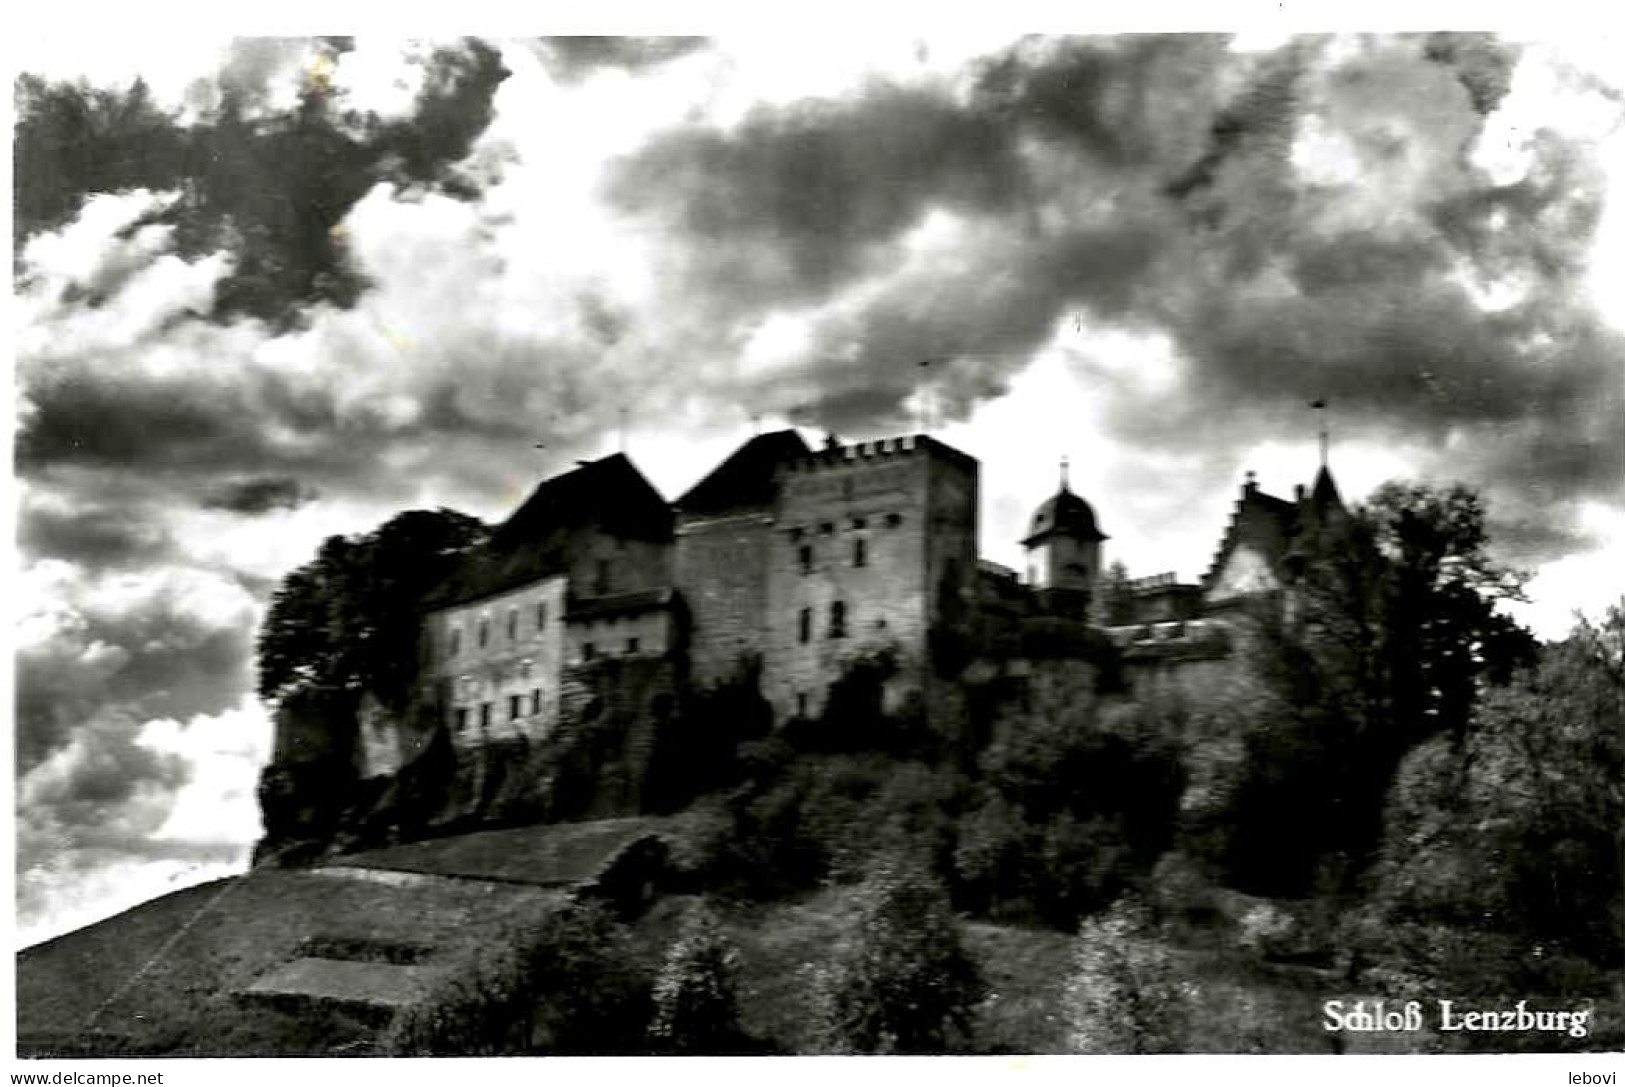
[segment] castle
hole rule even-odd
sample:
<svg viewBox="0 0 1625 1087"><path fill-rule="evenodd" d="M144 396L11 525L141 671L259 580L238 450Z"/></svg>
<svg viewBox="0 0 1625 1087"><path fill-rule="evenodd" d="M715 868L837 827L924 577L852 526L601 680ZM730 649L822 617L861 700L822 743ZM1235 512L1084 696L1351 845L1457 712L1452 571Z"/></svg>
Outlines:
<svg viewBox="0 0 1625 1087"><path fill-rule="evenodd" d="M1066 481L1031 516L1025 576L978 558L978 461L923 434L813 450L793 429L754 436L670 505L622 453L591 461L543 482L428 601L420 697L438 719L415 730L364 704L358 753L364 777L392 774L423 748L433 727L443 727L459 755L509 741L543 743L562 716L611 696L634 715L659 723L683 690L725 682L751 668L777 720L818 717L834 682L854 660L884 653L890 663L885 705L942 720L954 714L967 670L1001 668L1030 653L1030 631L1061 632L1062 653L1110 654L1136 692L1200 692L1233 657L1232 613L1246 601L1290 583L1310 532L1345 515L1340 497L1324 463L1313 485L1288 500L1264 494L1248 476L1208 571L1195 585L1164 574L1101 590L1103 534L1093 509Z"/></svg>

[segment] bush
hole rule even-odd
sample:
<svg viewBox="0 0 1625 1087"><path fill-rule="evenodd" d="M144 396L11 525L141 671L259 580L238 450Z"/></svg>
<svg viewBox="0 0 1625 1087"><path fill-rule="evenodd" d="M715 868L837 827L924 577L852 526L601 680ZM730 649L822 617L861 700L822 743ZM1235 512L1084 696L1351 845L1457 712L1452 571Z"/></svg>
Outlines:
<svg viewBox="0 0 1625 1087"><path fill-rule="evenodd" d="M1074 953L1073 969L1065 987L1062 1006L1071 1051L1089 1054L1133 1054L1183 1052L1197 989L1176 977L1167 948L1154 941L1147 910L1135 903L1122 899L1105 913L1082 924Z"/></svg>
<svg viewBox="0 0 1625 1087"><path fill-rule="evenodd" d="M737 951L722 932L712 911L702 904L689 911L655 981L652 994L653 1014L649 1029L650 1045L659 1052L683 1055L725 1054L739 1051L742 1039L738 1019L735 973Z"/></svg>
<svg viewBox="0 0 1625 1087"><path fill-rule="evenodd" d="M630 950L625 930L615 922L606 906L591 902L574 902L547 919L539 938L531 941L523 960L528 989L535 1002L529 1041L533 1052L579 1055L629 1055L644 1051L633 1039L643 1039L648 1021L651 979Z"/></svg>
<svg viewBox="0 0 1625 1087"><path fill-rule="evenodd" d="M969 1036L974 1009L985 992L978 967L963 946L957 921L951 914L944 889L917 867L894 863L881 866L859 891L860 914L853 939L817 977L824 1044L834 1053L925 1054L950 1052Z"/></svg>

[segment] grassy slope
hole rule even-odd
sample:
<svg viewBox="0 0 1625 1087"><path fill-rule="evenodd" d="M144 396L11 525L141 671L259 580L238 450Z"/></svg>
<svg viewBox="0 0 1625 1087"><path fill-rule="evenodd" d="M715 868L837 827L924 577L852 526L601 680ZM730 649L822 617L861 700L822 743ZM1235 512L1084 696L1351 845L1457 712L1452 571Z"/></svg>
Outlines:
<svg viewBox="0 0 1625 1087"><path fill-rule="evenodd" d="M557 894L515 885L446 880L427 886L392 887L294 871L261 871L167 895L104 922L21 952L17 970L19 1039L58 1038L71 1045L88 1035L107 1033L99 1048L176 1054L347 1051L364 1045L369 1029L337 1015L320 1025L238 1004L229 994L297 953L307 940L400 942L433 948L432 963L448 972L459 970L481 946L519 916L553 907Z"/></svg>
<svg viewBox="0 0 1625 1087"><path fill-rule="evenodd" d="M563 886L590 878L622 846L662 826L663 821L652 818L622 818L587 822L506 828L427 840L353 854L337 859L335 863L402 871Z"/></svg>
<svg viewBox="0 0 1625 1087"><path fill-rule="evenodd" d="M808 1015L811 971L830 958L851 932L857 915L851 887L834 887L798 900L727 910L723 924L740 951L739 977L741 1014L747 1031L782 1052L811 1052L817 1047ZM1244 1052L1254 1047L1274 1052L1327 1053L1330 1047L1320 1027L1320 1001L1337 993L1324 992L1319 981L1301 972L1259 970L1240 955L1219 952L1174 950L1176 965L1206 993L1203 1020L1196 1025L1194 1049L1205 1052ZM1071 967L1072 937L1056 931L974 922L965 925L966 944L981 965L991 993L979 1009L972 1050L988 1054L1066 1052L1065 1028L1059 1013L1060 990ZM657 963L688 900L674 897L659 904L634 929L641 952Z"/></svg>

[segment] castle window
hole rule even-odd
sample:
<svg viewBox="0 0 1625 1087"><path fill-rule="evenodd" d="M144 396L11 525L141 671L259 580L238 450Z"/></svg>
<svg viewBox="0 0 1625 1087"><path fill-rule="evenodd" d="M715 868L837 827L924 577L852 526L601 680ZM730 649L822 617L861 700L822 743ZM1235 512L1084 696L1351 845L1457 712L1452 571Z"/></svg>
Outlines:
<svg viewBox="0 0 1625 1087"><path fill-rule="evenodd" d="M477 631L477 642L479 647L483 648L488 644L489 636L489 619L483 616L479 619Z"/></svg>
<svg viewBox="0 0 1625 1087"><path fill-rule="evenodd" d="M851 527L855 530L861 530L867 527L866 518L860 517L852 517Z"/></svg>
<svg viewBox="0 0 1625 1087"><path fill-rule="evenodd" d="M610 590L610 561L600 558L596 563L596 569L594 581L594 592L599 595L607 594Z"/></svg>
<svg viewBox="0 0 1625 1087"><path fill-rule="evenodd" d="M626 653L630 655L638 654L640 645L639 638L635 637L628 637L626 644Z"/></svg>
<svg viewBox="0 0 1625 1087"><path fill-rule="evenodd" d="M853 567L859 567L866 566L866 541L862 538L858 538L854 540L853 555Z"/></svg>
<svg viewBox="0 0 1625 1087"><path fill-rule="evenodd" d="M582 661L587 662L594 660L596 653L596 648L593 642L585 642L582 646Z"/></svg>
<svg viewBox="0 0 1625 1087"><path fill-rule="evenodd" d="M510 608L507 619L508 637L511 642L517 640L518 632L518 608Z"/></svg>
<svg viewBox="0 0 1625 1087"><path fill-rule="evenodd" d="M813 562L813 552L811 546L803 545L799 550L799 561L801 573L805 575L811 573Z"/></svg>
<svg viewBox="0 0 1625 1087"><path fill-rule="evenodd" d="M452 627L450 633L450 638L448 656L453 657L457 656L460 652L461 648L461 632L460 627Z"/></svg>
<svg viewBox="0 0 1625 1087"><path fill-rule="evenodd" d="M545 601L538 601L536 608L536 624L539 633L545 629L547 620L547 605Z"/></svg>
<svg viewBox="0 0 1625 1087"><path fill-rule="evenodd" d="M464 733L468 730L469 724L469 712L467 708L458 708L455 712L455 728L458 733Z"/></svg>
<svg viewBox="0 0 1625 1087"><path fill-rule="evenodd" d="M509 701L510 720L517 720L522 714L522 696L516 694L510 696Z"/></svg>
<svg viewBox="0 0 1625 1087"><path fill-rule="evenodd" d="M846 637L846 608L843 601L835 601L830 604L829 625L829 637L834 638Z"/></svg>
<svg viewBox="0 0 1625 1087"><path fill-rule="evenodd" d="M534 715L541 713L541 697L542 693L540 688L534 688L531 693L531 713Z"/></svg>
<svg viewBox="0 0 1625 1087"><path fill-rule="evenodd" d="M902 518L901 514L893 512L886 515L886 526L896 528L902 523Z"/></svg>
<svg viewBox="0 0 1625 1087"><path fill-rule="evenodd" d="M832 522L823 522L820 526L820 533L824 535L831 535L834 531L834 526Z"/></svg>
<svg viewBox="0 0 1625 1087"><path fill-rule="evenodd" d="M802 608L799 614L799 641L804 644L810 641L812 625L812 608Z"/></svg>
<svg viewBox="0 0 1625 1087"><path fill-rule="evenodd" d="M489 729L492 715L492 704L488 702L480 704L480 728L483 732Z"/></svg>

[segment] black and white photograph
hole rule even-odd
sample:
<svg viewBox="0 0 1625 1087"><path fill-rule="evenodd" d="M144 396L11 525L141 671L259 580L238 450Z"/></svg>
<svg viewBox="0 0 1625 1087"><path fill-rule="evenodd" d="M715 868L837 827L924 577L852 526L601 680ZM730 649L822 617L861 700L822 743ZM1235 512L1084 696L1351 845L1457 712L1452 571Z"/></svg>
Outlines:
<svg viewBox="0 0 1625 1087"><path fill-rule="evenodd" d="M1414 1076L1463 1056L1545 1054L1551 1083L1625 1047L1625 37L1587 28L1008 32L932 18L646 35L265 36L166 25L99 29L90 14L12 46L12 621L14 1069L160 1074L174 1058L721 1057L1170 1055L1390 1056ZM491 1062L527 1083L553 1066Z"/></svg>

